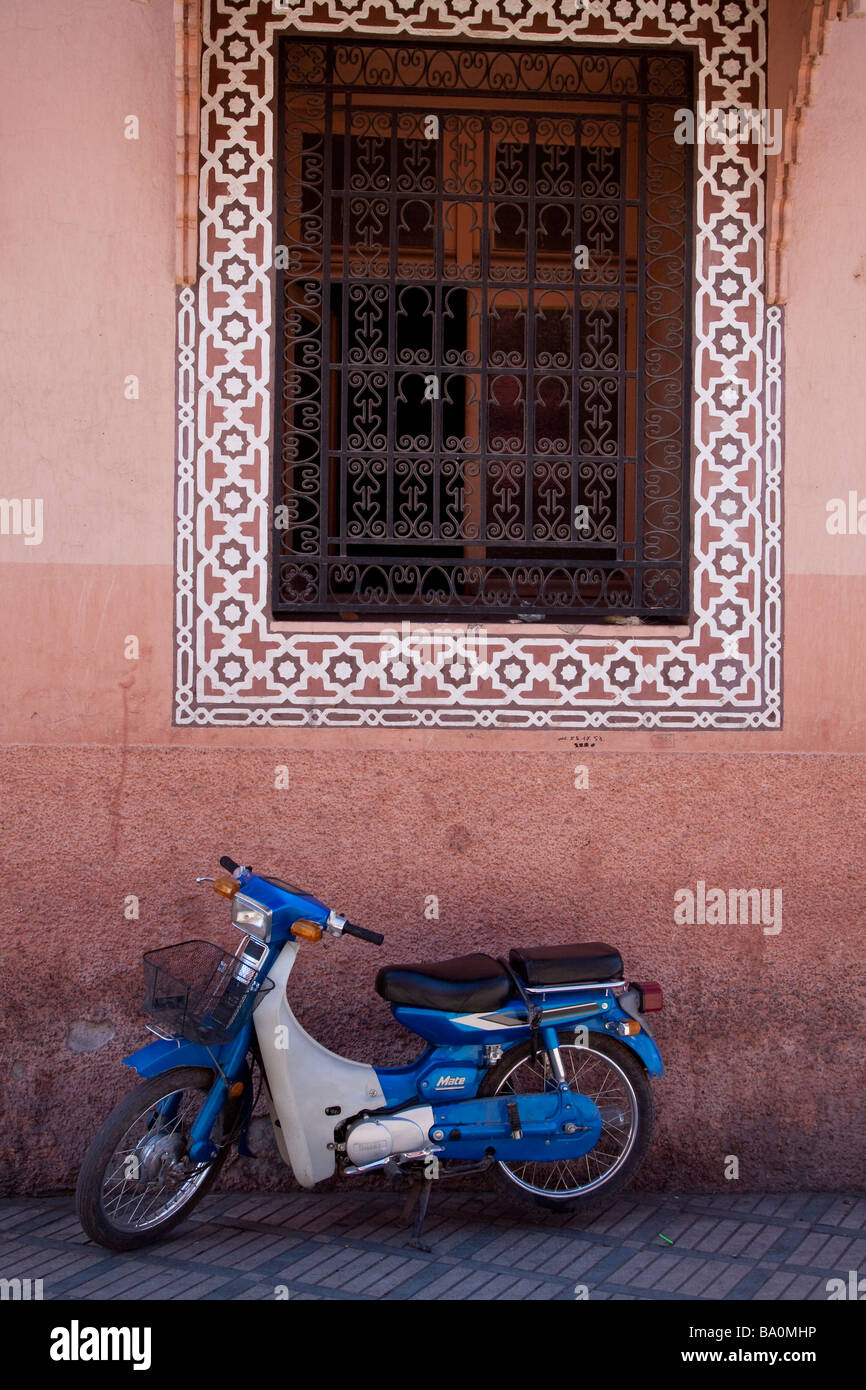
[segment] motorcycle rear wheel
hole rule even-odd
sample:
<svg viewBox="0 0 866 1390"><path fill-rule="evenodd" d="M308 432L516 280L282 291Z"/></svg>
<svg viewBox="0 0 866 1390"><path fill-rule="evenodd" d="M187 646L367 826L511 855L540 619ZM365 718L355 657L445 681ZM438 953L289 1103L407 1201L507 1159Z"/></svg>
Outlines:
<svg viewBox="0 0 866 1390"><path fill-rule="evenodd" d="M180 1067L150 1079L125 1096L110 1113L89 1146L81 1166L76 1192L77 1215L86 1234L97 1243L112 1250L129 1251L159 1240L184 1219L214 1183L230 1149L225 1142L215 1159L205 1164L192 1164L186 1152L190 1128L214 1080L214 1073L205 1067ZM214 1130L215 1143L231 1133L241 1100L229 1102ZM162 1102L176 1111L167 1117L159 1108Z"/></svg>
<svg viewBox="0 0 866 1390"><path fill-rule="evenodd" d="M612 1198L629 1184L642 1163L650 1143L654 1122L654 1099L646 1071L631 1049L614 1038L590 1033L590 1048L578 1047L565 1036L560 1039L560 1052L568 1084L600 1105L605 1122L597 1147L579 1159L552 1162L496 1163L492 1171L497 1185L509 1198L548 1210L593 1214L607 1206ZM531 1061L531 1046L527 1041L508 1050L487 1073L478 1092L479 1096L524 1094L556 1089L546 1053L539 1047L536 1063Z"/></svg>

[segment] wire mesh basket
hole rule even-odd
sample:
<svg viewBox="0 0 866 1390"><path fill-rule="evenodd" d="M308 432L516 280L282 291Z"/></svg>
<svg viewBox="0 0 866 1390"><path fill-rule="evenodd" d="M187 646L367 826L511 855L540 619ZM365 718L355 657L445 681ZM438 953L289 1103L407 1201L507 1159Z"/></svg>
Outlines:
<svg viewBox="0 0 866 1390"><path fill-rule="evenodd" d="M262 995L273 988L273 981L260 979L253 968L242 959L207 941L191 940L144 953L143 965L146 993L143 1008L166 1031L200 1044L215 1045L229 1042L244 1024Z"/></svg>

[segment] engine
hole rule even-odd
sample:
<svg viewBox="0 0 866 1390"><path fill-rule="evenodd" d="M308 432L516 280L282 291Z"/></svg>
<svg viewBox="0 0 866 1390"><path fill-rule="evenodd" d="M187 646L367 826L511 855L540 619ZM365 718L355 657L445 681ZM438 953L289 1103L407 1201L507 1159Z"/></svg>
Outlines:
<svg viewBox="0 0 866 1390"><path fill-rule="evenodd" d="M346 1146L347 1155L351 1162L360 1167L379 1162L391 1156L431 1152L434 1146L428 1136L434 1122L432 1107L420 1106L393 1115L384 1116L380 1119L370 1118L357 1121L347 1135Z"/></svg>

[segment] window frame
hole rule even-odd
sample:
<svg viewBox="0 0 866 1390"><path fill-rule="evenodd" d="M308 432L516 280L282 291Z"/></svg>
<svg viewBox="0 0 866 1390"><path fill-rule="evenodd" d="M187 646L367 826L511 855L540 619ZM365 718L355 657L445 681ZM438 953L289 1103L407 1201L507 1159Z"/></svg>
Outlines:
<svg viewBox="0 0 866 1390"><path fill-rule="evenodd" d="M274 36L283 29L323 36L345 32L387 37L500 39L527 42L684 44L696 52L698 103L766 107L766 11L739 1L710 16L701 0L652 5L652 34L647 34L645 0L633 0L625 18L605 10L553 16L527 0L519 14L501 0L469 0L459 14L448 0L408 8L399 0L382 0L372 23L348 0L330 5L326 24L314 0L295 0L284 12L264 13L256 0L202 0L202 67L198 277L178 292L177 531L175 593L175 721L179 726L478 729L775 730L782 725L782 452L783 310L766 304L764 285L766 155L762 149L699 150L697 179L691 614L688 629L585 624L489 625L493 656L490 681L483 689L443 667L429 680L419 671L408 686L382 667L382 624L276 622L269 606L270 411L275 343L272 324ZM734 413L718 404L732 371L742 384L742 402ZM244 380L240 399L224 388L230 373ZM721 236L722 226L734 226L734 244ZM241 320L242 340L226 333Z"/></svg>

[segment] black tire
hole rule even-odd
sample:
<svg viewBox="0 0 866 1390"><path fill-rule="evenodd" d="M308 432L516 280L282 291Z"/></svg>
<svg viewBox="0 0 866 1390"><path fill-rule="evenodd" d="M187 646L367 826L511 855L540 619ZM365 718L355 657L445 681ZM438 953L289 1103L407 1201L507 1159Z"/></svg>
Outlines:
<svg viewBox="0 0 866 1390"><path fill-rule="evenodd" d="M589 1049L575 1048L574 1033L560 1034L560 1049L569 1083L573 1080L570 1053L579 1052L593 1054L612 1063L629 1084L622 1089L626 1096L630 1087L635 1126L627 1151L611 1169L609 1177L597 1176L583 1192L572 1189L556 1195L528 1182L525 1175L518 1175L513 1169L521 1168L553 1174L556 1164L512 1165L497 1161L493 1169L495 1184L510 1200L563 1213L578 1212L593 1215L607 1207L614 1196L628 1186L643 1161L651 1141L655 1112L653 1095L647 1072L636 1055L628 1046L609 1036L589 1032ZM505 1090L512 1094L515 1086L508 1079L524 1063L531 1074L531 1044L526 1042L509 1049L487 1073L479 1089L478 1096L490 1096ZM605 1139L606 1123L600 1142L587 1158L597 1153ZM546 1055L539 1046L539 1067ZM539 1072L539 1082L533 1089L540 1090L541 1076ZM575 1168L584 1160L574 1160Z"/></svg>
<svg viewBox="0 0 866 1390"><path fill-rule="evenodd" d="M228 1155L230 1145L225 1143L214 1160L195 1169L189 1179L190 1191L184 1199L182 1185L177 1188L177 1204L165 1216L144 1227L136 1228L115 1219L107 1208L105 1198L106 1174L121 1142L133 1126L164 1098L182 1091L202 1092L202 1102L213 1083L215 1074L206 1067L177 1068L145 1081L121 1100L108 1116L90 1144L83 1159L76 1190L77 1211L83 1229L92 1240L109 1249L127 1251L158 1241L188 1216L191 1210L213 1185ZM230 1134L242 1101L229 1101L222 1114L222 1134ZM214 1132L216 1142L220 1141L219 1122ZM168 1137L165 1142L175 1142L174 1138Z"/></svg>

